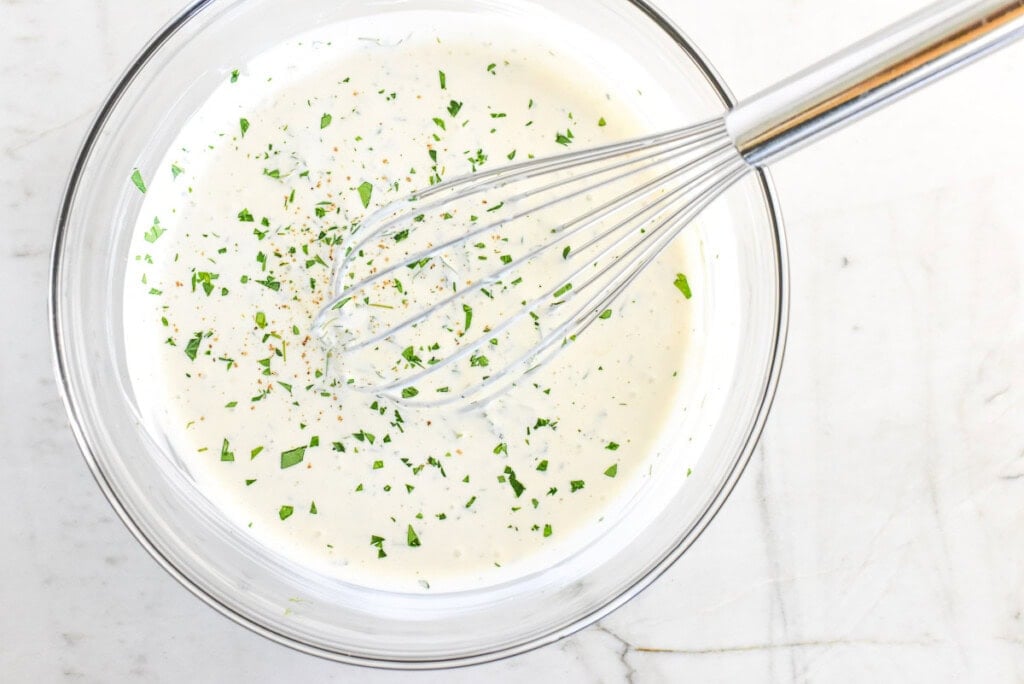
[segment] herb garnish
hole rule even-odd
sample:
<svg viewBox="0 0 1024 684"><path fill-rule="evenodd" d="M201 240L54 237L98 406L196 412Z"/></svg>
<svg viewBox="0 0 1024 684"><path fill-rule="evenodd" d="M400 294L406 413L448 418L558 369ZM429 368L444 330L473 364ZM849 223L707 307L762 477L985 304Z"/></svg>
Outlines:
<svg viewBox="0 0 1024 684"><path fill-rule="evenodd" d="M304 460L304 455L307 447L304 445L282 452L280 458L280 466L282 470L296 465Z"/></svg>
<svg viewBox="0 0 1024 684"><path fill-rule="evenodd" d="M681 273L677 273L675 280L673 284L683 295L686 299L690 299L692 296L692 292L686 275Z"/></svg>
<svg viewBox="0 0 1024 684"><path fill-rule="evenodd" d="M138 168L134 168L130 177L132 182L139 191L144 194L147 192L147 188L140 171Z"/></svg>
<svg viewBox="0 0 1024 684"><path fill-rule="evenodd" d="M368 208L372 196L373 188L372 184L365 181L359 185L357 189L361 202L364 208Z"/></svg>

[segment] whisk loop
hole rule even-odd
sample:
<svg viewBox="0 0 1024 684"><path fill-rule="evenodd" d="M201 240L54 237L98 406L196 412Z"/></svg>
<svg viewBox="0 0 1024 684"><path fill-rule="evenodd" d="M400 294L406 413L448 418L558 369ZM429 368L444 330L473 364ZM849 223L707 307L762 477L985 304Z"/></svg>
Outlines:
<svg viewBox="0 0 1024 684"><path fill-rule="evenodd" d="M401 203L378 211L365 219L334 278L338 296L322 311L315 328L337 359L338 371L349 384L425 406L489 397L543 364L596 320L613 317L612 302L706 205L748 170L721 121L710 121L684 130L515 165L437 185Z"/></svg>
<svg viewBox="0 0 1024 684"><path fill-rule="evenodd" d="M1024 0L943 0L734 107L725 117L679 130L593 149L506 166L439 184L372 214L364 222L335 272L335 298L319 313L314 328L333 357L335 369L351 385L421 406L482 401L520 381L597 321L614 317L614 301L659 254L707 205L752 169L775 160L869 112L1024 35Z"/></svg>

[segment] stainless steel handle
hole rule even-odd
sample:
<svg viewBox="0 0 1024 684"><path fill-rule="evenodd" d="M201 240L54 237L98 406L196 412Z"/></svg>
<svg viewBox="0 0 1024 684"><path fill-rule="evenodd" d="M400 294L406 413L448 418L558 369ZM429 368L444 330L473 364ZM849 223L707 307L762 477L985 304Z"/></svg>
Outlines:
<svg viewBox="0 0 1024 684"><path fill-rule="evenodd" d="M932 5L774 86L740 102L725 118L727 128L738 150L750 164L760 166L774 161L932 81L1024 36L1024 0L946 0Z"/></svg>

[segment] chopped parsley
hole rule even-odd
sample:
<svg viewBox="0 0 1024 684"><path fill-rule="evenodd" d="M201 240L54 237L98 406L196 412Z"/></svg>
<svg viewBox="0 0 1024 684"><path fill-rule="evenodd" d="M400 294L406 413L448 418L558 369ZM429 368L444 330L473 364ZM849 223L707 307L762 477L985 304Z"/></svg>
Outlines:
<svg viewBox="0 0 1024 684"><path fill-rule="evenodd" d="M510 466L506 466L503 471L507 476L509 484L512 488L516 498L519 498L522 494L526 487L518 480L514 471Z"/></svg>
<svg viewBox="0 0 1024 684"><path fill-rule="evenodd" d="M130 177L131 181L140 192L144 194L147 192L147 188L140 171L138 168L134 168Z"/></svg>
<svg viewBox="0 0 1024 684"><path fill-rule="evenodd" d="M186 355L190 360L195 361L202 341L205 335L202 331L199 331L194 334L187 344L184 351Z"/></svg>
<svg viewBox="0 0 1024 684"><path fill-rule="evenodd" d="M154 218L154 222L150 229L144 233L143 238L150 243L155 243L160 236L166 232L166 229L160 226L159 218Z"/></svg>
<svg viewBox="0 0 1024 684"><path fill-rule="evenodd" d="M280 465L281 469L286 469L301 463L304 459L304 455L307 447L304 445L282 452L280 458Z"/></svg>
<svg viewBox="0 0 1024 684"><path fill-rule="evenodd" d="M365 181L359 185L357 189L361 202L364 208L368 208L370 203L373 191L373 185L370 183Z"/></svg>
<svg viewBox="0 0 1024 684"><path fill-rule="evenodd" d="M673 284L683 295L686 299L690 299L692 296L692 291L688 282L686 275L681 273L678 273Z"/></svg>

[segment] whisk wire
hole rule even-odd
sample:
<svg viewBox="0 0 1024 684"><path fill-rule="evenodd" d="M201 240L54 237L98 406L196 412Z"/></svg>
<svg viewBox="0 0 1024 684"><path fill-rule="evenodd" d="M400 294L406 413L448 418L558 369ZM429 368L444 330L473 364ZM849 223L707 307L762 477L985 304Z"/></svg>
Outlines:
<svg viewBox="0 0 1024 684"><path fill-rule="evenodd" d="M642 265L654 259L701 210L747 171L746 163L736 154L716 165L700 182L707 182L707 187L703 188L679 210L643 234L641 238L614 261L602 267L599 272L571 291L562 302L567 303L580 295L587 287L614 269L627 277L614 280L598 293L597 297L601 297L597 304L584 304L565 322L534 343L528 351L506 365L504 369L487 377L488 385L497 382L508 373L517 372L517 367L525 363L534 363L533 359L541 352L578 333L569 331L583 319L592 320L632 282L642 269ZM477 352L487 342L481 337L476 337L470 342L463 344L460 349L437 363L398 380L382 385L381 390L387 391L417 383L423 379ZM558 284L551 287L521 307L523 312L530 312L547 300L565 284L555 280ZM487 332L488 337L499 336L523 319L518 315L506 319L496 327ZM628 257L650 240L655 243L623 266L620 260ZM585 265L572 272L571 279L586 269ZM628 240L631 232L619 237L618 242ZM389 335L398 331L391 329Z"/></svg>
<svg viewBox="0 0 1024 684"><path fill-rule="evenodd" d="M571 238L617 210L642 201L653 188L662 187L668 181L683 176L697 168L724 157L728 160L736 157L730 146L721 145L706 157L689 162L624 193L576 219L553 230L563 240ZM356 349L375 344L393 334L415 325L429 317L434 310L444 307L500 280L552 246L543 242L517 260L503 266L487 276L435 303L431 310L412 315L389 329L364 337L346 348ZM650 203L591 238L581 246L570 252L568 261L577 261L583 258L592 247L627 226L636 223L661 206L678 198L687 191L689 181L684 181L681 185L672 188ZM383 276L378 275L344 291L340 298L349 297L351 292L364 287ZM444 251L442 245L421 254L421 256L434 256ZM603 255L629 238L627 232L620 240L605 249ZM569 274L570 281L586 267L582 267ZM472 232L463 239L472 239ZM587 260L601 259L600 255ZM717 167L712 167L711 172L717 171ZM551 288L552 293L558 286Z"/></svg>
<svg viewBox="0 0 1024 684"><path fill-rule="evenodd" d="M554 181L539 188L530 188L505 200L505 204L516 207L528 198L557 190L582 178L608 173L646 161L650 163L572 191L557 192L553 198L538 206L522 208L518 213L492 221L476 224L469 232L458 235L423 252L418 258L435 256L470 239L474 239L529 215L571 201L579 196L622 181L627 177L647 171L703 144L713 135L720 136L724 128L710 126L705 134L703 126L699 135L681 141L674 137L662 142L652 144L658 146L667 144L637 158L631 158L589 174L581 173L579 168L573 177ZM394 234L399 228L416 227L416 217L429 215L450 205L451 200L442 198L426 205L410 204L383 220L374 214L360 228L373 227L372 231L365 233L348 250L348 256L357 255L366 244L382 237ZM499 190L511 181L506 180L500 183L483 183L474 187L458 199ZM368 281L377 281L388 277L405 267L406 263L395 263L374 274ZM341 291L328 306L347 297L349 288L341 282L335 282L335 288ZM513 167L505 167L491 172L492 176L512 176ZM591 161L600 161L607 158L606 150L622 146L618 144L598 149L603 152ZM548 175L534 172L514 178L514 182L521 183L538 175ZM666 173L662 178L667 179L686 171L687 166ZM336 281L343 278L346 271L344 266L336 273ZM731 143L722 143L722 149L731 149ZM358 285L363 288L369 283L365 281ZM530 161L517 166L530 166ZM657 181L652 181L644 186L652 186Z"/></svg>
<svg viewBox="0 0 1024 684"><path fill-rule="evenodd" d="M705 206L749 169L731 141L722 121L711 121L691 128L538 161L530 161L435 185L395 209L386 209L366 220L335 277L340 292L316 320L323 337L334 335L335 349L352 360L361 354L372 360L370 373L360 375L351 361L345 369L352 381L387 395L418 396L417 405L436 405L471 398L513 381L566 347L610 305ZM527 250L516 258L506 253L491 266L488 256L471 248L485 248L487 239L496 246L523 243ZM525 299L515 295L516 275L534 265L542 277ZM473 203L496 197L502 200L480 222L472 213ZM415 339L447 337L445 344L433 343L427 364L422 361ZM432 220L450 220L451 236L433 244ZM496 315L496 293L515 301L513 315ZM436 376L448 379L431 399L421 384ZM401 269L411 269L413 294L397 279ZM597 203L581 213L574 208L575 201ZM470 374L465 367L467 362L482 369ZM474 309L478 324L470 328Z"/></svg>

